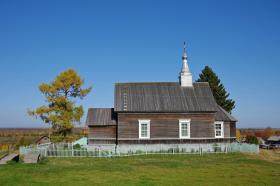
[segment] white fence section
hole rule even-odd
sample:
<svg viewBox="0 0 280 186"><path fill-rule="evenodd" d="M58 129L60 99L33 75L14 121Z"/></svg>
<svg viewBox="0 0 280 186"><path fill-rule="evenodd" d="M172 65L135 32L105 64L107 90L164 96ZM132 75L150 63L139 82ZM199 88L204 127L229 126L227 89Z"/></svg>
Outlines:
<svg viewBox="0 0 280 186"><path fill-rule="evenodd" d="M49 157L106 157L123 156L127 156L149 154L198 154L200 155L212 153L227 153L236 152L259 153L259 145L240 143L230 143L208 144L158 144L136 145L94 145L84 146L77 148L70 143L68 144L50 144L42 146L36 146L20 147L20 154L25 155L31 153L41 154L42 156Z"/></svg>

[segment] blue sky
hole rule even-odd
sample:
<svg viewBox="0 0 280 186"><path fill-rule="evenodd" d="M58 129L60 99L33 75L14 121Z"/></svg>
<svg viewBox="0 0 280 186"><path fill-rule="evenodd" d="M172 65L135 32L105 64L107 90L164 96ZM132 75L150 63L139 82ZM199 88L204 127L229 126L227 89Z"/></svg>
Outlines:
<svg viewBox="0 0 280 186"><path fill-rule="evenodd" d="M47 126L40 121L29 117L26 113L27 108L33 108L44 104L44 99L38 90L38 85L43 82L49 82L60 72L69 68L74 68L85 80L87 86L93 86L93 90L90 95L80 102L86 110L90 107L113 107L113 100L114 82L177 81L181 65L182 47L183 41L187 41L188 62L195 80L205 65L211 66L221 79L225 87L231 93L230 97L236 101L236 108L232 113L239 121L236 127L280 127L280 112L279 105L280 85L279 81L280 57L280 1L244 1L209 1L131 1L36 1L24 1L0 0L0 127L38 127Z"/></svg>

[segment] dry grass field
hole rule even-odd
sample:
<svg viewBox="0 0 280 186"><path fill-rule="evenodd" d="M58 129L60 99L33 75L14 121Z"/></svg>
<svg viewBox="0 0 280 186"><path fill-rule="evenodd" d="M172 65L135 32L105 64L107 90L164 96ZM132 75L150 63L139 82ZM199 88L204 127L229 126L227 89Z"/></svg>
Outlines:
<svg viewBox="0 0 280 186"><path fill-rule="evenodd" d="M280 152L279 148L278 150L266 150L260 149L260 153L256 155L255 154L251 154L251 156L249 153L248 157L256 158L259 159L272 162L276 163L280 163Z"/></svg>
<svg viewBox="0 0 280 186"><path fill-rule="evenodd" d="M6 150L8 145L10 150L16 150L20 146L34 144L40 137L44 136L48 136L51 132L51 130L47 128L0 128L0 151L2 150ZM74 128L72 134L68 137L70 141L80 138L82 136L86 135L87 130L86 132L85 128ZM55 140L54 136L51 135L51 138Z"/></svg>

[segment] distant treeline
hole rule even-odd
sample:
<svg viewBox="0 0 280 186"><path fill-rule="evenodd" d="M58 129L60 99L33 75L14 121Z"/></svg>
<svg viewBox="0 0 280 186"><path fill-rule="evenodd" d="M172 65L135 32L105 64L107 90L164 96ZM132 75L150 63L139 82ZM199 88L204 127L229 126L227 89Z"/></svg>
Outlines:
<svg viewBox="0 0 280 186"><path fill-rule="evenodd" d="M44 135L48 134L52 132L51 129L47 128L0 128L0 136L20 135L36 135L36 136L40 135ZM73 129L73 133L76 134L83 133L87 131L87 129L83 127L78 127Z"/></svg>
<svg viewBox="0 0 280 186"><path fill-rule="evenodd" d="M259 144L263 143L263 140L267 140L269 137L274 136L280 136L280 129L278 128L272 128L269 127L265 128L241 128L236 130L236 137L238 141L245 141L249 143L254 143Z"/></svg>
<svg viewBox="0 0 280 186"><path fill-rule="evenodd" d="M280 128L275 128L268 127L264 128L238 128L238 130L240 130L242 132L263 132L267 129L271 129L275 131L280 131Z"/></svg>

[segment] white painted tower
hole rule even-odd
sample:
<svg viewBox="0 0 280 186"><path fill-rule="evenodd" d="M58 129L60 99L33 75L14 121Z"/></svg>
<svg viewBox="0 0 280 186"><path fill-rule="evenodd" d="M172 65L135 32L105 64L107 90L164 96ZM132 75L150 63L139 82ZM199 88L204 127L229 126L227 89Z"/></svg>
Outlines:
<svg viewBox="0 0 280 186"><path fill-rule="evenodd" d="M192 81L192 74L191 74L188 66L187 59L186 46L184 41L184 51L182 59L182 67L179 78L180 85L183 87L191 87L193 86Z"/></svg>

